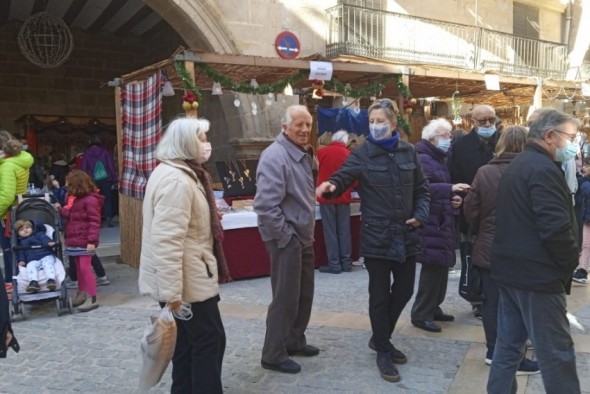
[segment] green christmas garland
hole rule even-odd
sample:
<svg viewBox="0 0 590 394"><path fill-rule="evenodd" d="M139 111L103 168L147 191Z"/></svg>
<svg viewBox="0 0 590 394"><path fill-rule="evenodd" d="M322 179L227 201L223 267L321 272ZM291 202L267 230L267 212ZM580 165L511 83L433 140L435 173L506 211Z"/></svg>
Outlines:
<svg viewBox="0 0 590 394"><path fill-rule="evenodd" d="M264 94L282 92L288 84L295 84L306 78L308 74L308 70L301 70L295 75L281 79L271 84L260 84L257 88L247 83L242 83L236 82L227 76L221 74L205 63L195 63L196 67L206 75L211 80L219 83L223 88L231 90L235 92L251 94ZM403 84L402 75L396 75L385 75L378 81L365 87L356 89L350 88L344 83L335 78L331 81L327 81L326 88L336 92L344 96L355 98L378 96L388 82L395 80L399 92L405 99L412 98L411 94L407 85ZM202 100L202 94L192 81L192 79L185 67L183 61L176 61L174 64L176 72L182 79L184 89L193 92L199 100ZM399 125L407 135L411 134L409 125L400 113L397 120Z"/></svg>

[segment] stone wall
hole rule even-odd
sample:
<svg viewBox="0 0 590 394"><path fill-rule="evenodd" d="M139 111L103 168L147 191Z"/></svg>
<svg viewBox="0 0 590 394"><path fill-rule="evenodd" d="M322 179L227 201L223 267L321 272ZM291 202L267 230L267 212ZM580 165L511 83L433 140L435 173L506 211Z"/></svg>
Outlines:
<svg viewBox="0 0 590 394"><path fill-rule="evenodd" d="M14 123L17 118L26 114L101 117L115 117L113 89L105 85L109 80L144 67L170 55L182 42L176 33L170 29L164 34L149 40L142 40L131 37L120 37L112 35L87 35L84 31L72 29L74 40L74 48L69 59L62 65L54 69L45 69L31 64L21 53L17 43L17 37L21 23L11 22L0 27L0 116L0 127L19 134L23 132L22 127Z"/></svg>

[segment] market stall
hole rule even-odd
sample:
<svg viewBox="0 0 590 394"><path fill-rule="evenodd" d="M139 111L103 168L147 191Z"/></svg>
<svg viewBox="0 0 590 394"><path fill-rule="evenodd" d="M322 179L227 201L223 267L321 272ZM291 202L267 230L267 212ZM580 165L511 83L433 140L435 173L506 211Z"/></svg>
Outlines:
<svg viewBox="0 0 590 394"><path fill-rule="evenodd" d="M240 279L270 275L270 261L257 227L256 213L246 210L242 210L224 214L222 221L224 232L223 248L231 275L233 279ZM321 218L318 207L316 205L316 222L314 238L315 267L326 264L326 255ZM351 224L352 256L355 261L359 256L360 222L360 203L351 203Z"/></svg>

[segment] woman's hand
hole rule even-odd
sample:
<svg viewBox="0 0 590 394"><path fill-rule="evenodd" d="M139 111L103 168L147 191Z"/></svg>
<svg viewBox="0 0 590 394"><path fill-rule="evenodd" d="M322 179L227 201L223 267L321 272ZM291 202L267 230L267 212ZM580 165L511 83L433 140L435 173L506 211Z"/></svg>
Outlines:
<svg viewBox="0 0 590 394"><path fill-rule="evenodd" d="M417 228L421 226L422 224L421 222L414 218L411 218L405 222L405 224L414 228Z"/></svg>
<svg viewBox="0 0 590 394"><path fill-rule="evenodd" d="M316 188L316 197L321 197L326 193L331 193L335 191L336 190L336 186L331 183L327 181L325 181Z"/></svg>
<svg viewBox="0 0 590 394"><path fill-rule="evenodd" d="M94 253L95 249L96 251L96 246L93 244L87 244L87 252L90 253Z"/></svg>
<svg viewBox="0 0 590 394"><path fill-rule="evenodd" d="M470 187L470 185L468 184L462 183L459 183L452 185L452 192L457 193L464 193L469 191Z"/></svg>
<svg viewBox="0 0 590 394"><path fill-rule="evenodd" d="M26 265L27 264L23 261L19 261L21 262L18 262L18 266L21 267L25 267Z"/></svg>
<svg viewBox="0 0 590 394"><path fill-rule="evenodd" d="M180 299L179 301L167 302L166 305L170 311L174 312L175 311L179 310L180 306L182 305L182 301Z"/></svg>
<svg viewBox="0 0 590 394"><path fill-rule="evenodd" d="M463 200L463 198L457 195L452 197L451 202L453 208L459 208L461 205Z"/></svg>

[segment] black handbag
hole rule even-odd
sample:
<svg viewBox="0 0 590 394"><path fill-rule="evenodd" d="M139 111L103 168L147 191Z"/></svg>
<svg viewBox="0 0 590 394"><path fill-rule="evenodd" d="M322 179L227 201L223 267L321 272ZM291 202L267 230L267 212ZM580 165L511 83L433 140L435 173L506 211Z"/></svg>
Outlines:
<svg viewBox="0 0 590 394"><path fill-rule="evenodd" d="M462 242L461 253L461 274L459 284L459 295L466 300L470 302L482 302L485 298L482 292L482 275L479 267L473 265L472 262L471 256L473 245L471 242Z"/></svg>

